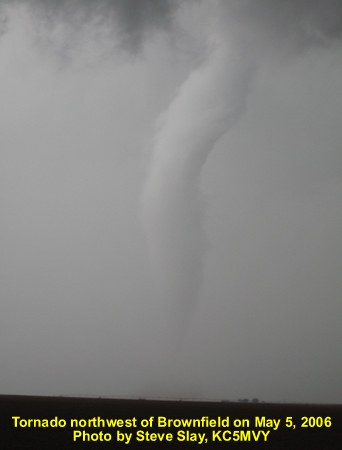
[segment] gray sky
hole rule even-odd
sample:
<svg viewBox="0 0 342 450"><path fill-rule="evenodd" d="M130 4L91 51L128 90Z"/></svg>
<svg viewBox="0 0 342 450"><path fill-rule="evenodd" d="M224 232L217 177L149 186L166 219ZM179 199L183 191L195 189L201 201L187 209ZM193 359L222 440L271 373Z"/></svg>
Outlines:
<svg viewBox="0 0 342 450"><path fill-rule="evenodd" d="M37 1L2 2L0 50L0 192L1 214L0 393L64 395L157 396L233 399L258 397L263 400L297 402L342 402L341 258L342 254L342 45L342 7L339 1L276 1L201 1L98 1Z"/></svg>

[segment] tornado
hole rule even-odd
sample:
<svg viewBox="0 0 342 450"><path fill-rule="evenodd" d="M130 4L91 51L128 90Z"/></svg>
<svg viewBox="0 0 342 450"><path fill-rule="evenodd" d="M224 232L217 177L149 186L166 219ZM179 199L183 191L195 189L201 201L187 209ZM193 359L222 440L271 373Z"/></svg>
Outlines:
<svg viewBox="0 0 342 450"><path fill-rule="evenodd" d="M178 93L160 119L154 142L151 161L143 196L143 216L157 296L168 305L167 308L178 335L184 333L194 311L201 287L203 275L203 259L207 241L203 228L205 204L200 192L200 178L202 168L216 143L237 121L245 110L250 82L254 72L254 61L241 55L222 33L215 36L212 53L204 65L193 71L181 87Z"/></svg>

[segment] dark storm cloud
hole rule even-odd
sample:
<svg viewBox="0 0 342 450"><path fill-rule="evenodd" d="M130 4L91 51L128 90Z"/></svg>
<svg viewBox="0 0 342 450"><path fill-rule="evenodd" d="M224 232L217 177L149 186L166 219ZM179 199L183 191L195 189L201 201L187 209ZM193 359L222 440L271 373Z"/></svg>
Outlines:
<svg viewBox="0 0 342 450"><path fill-rule="evenodd" d="M127 40L134 47L140 43L147 30L152 29L167 28L170 26L173 14L180 3L179 1L149 0L143 2L134 0L125 1L125 0L117 1L113 2L115 11L118 16L124 35Z"/></svg>
<svg viewBox="0 0 342 450"><path fill-rule="evenodd" d="M2 3L1 31L6 31L6 22L5 6L26 5L40 25L45 23L50 30L61 23L69 29L68 37L70 45L79 38L78 33L88 33L91 26L93 31L106 29L109 34L119 35L123 47L133 52L139 51L145 39L157 30L172 31L172 23L180 6L185 5L200 5L202 1L176 0L94 0L33 0L29 2L22 0L7 0ZM227 0L216 3L227 9L227 26L232 26L231 18L241 24L247 22L251 27L250 31L258 38L271 39L293 50L300 51L312 45L325 46L330 45L342 37L342 3L337 0L322 1L318 0L263 0L257 1Z"/></svg>
<svg viewBox="0 0 342 450"><path fill-rule="evenodd" d="M177 0L146 0L142 1L136 0L76 0L72 1L64 0L33 0L29 2L18 0L4 2L2 6L24 5L28 7L33 16L40 24L44 23L52 28L61 23L71 28L73 33L78 32L87 32L89 26L99 29L107 28L110 33L119 34L123 46L134 52L139 50L144 39L153 31L163 29L169 29L174 14L181 2Z"/></svg>

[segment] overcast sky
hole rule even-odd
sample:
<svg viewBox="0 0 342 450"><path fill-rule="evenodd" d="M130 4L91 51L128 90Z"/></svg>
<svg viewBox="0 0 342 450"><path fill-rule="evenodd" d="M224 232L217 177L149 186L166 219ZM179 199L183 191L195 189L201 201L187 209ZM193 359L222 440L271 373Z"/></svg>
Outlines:
<svg viewBox="0 0 342 450"><path fill-rule="evenodd" d="M154 0L44 1L1 1L0 74L0 244L1 248L0 359L1 371L0 394L191 397L213 399L257 398L268 401L342 403L342 225L342 6L339 0L181 1Z"/></svg>

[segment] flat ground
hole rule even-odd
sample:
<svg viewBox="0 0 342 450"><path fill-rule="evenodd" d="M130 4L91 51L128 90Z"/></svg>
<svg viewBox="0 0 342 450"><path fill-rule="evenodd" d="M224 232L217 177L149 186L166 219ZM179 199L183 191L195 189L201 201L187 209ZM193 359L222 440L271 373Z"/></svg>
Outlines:
<svg viewBox="0 0 342 450"><path fill-rule="evenodd" d="M261 403L205 402L137 400L55 397L13 396L0 396L1 440L3 449L39 449L112 448L123 447L128 449L143 448L194 448L205 435L202 445L207 449L217 448L250 449L342 449L342 405L273 404ZM195 426L188 426L177 421L168 427L158 426L158 417L169 419L200 419L204 417L216 422L207 423L206 419ZM106 419L129 419L128 426L119 422L108 427ZM47 427L34 427L34 422L29 423L29 419L46 420ZM141 423L144 418L148 420L153 416L152 426L147 422L145 428ZM71 419L84 420L71 427ZM218 418L226 419L225 423L218 425ZM74 441L74 431L82 435ZM61 426L55 427L56 417ZM13 417L18 417L16 426ZM167 432L171 441L166 441ZM98 422L98 417L106 422ZM227 427L227 416L229 420L229 427ZM118 442L118 436L124 439ZM95 419L89 424L88 419Z"/></svg>

